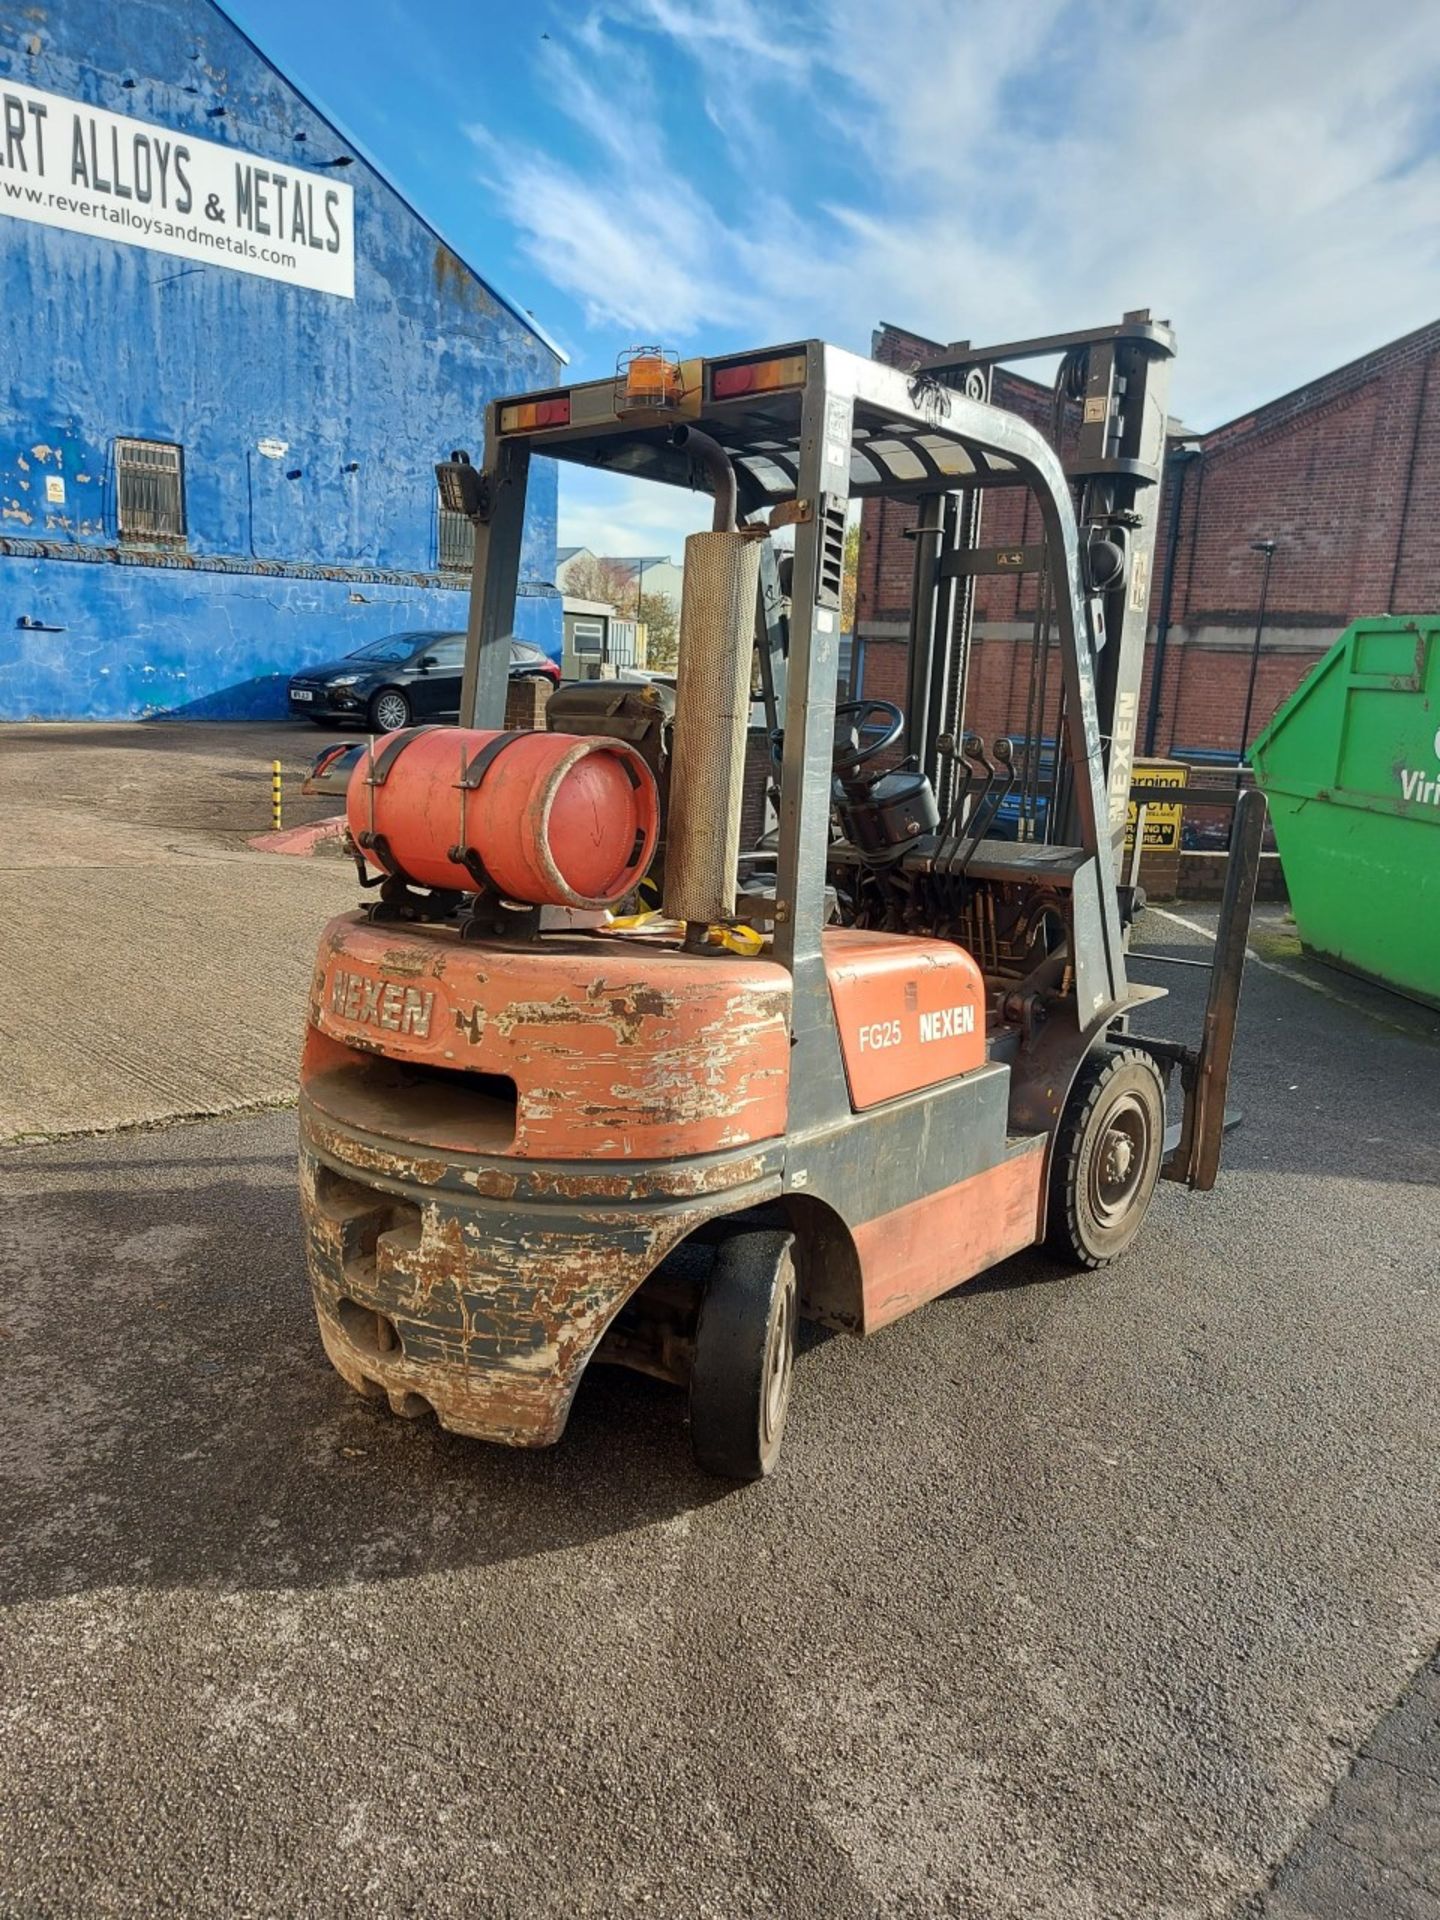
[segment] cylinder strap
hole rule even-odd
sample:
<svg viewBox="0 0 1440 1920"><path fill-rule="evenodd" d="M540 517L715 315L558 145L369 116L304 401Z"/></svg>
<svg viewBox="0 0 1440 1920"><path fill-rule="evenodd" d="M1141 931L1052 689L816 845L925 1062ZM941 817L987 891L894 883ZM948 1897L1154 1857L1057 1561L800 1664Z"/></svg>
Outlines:
<svg viewBox="0 0 1440 1920"><path fill-rule="evenodd" d="M392 878L409 887L418 885L405 870L391 848L386 835L372 831L361 832L356 844L374 857L376 863ZM363 859L361 863L361 885L367 887L378 883L365 877Z"/></svg>
<svg viewBox="0 0 1440 1920"><path fill-rule="evenodd" d="M497 734L478 751L467 767L463 765L458 787L472 791L478 789L490 767L502 752L521 738L533 737L533 730L514 730Z"/></svg>
<svg viewBox="0 0 1440 1920"><path fill-rule="evenodd" d="M461 838L449 851L451 861L465 868L479 892L500 893L477 849L470 845L466 822L466 794L478 790L499 755L521 738L530 737L532 730L513 730L498 733L479 750L467 766L462 757L460 777L457 784L461 792Z"/></svg>
<svg viewBox="0 0 1440 1920"><path fill-rule="evenodd" d="M429 732L437 730L433 724L400 731L392 736L378 757L372 754L367 782L371 787L383 785L396 760L414 740Z"/></svg>

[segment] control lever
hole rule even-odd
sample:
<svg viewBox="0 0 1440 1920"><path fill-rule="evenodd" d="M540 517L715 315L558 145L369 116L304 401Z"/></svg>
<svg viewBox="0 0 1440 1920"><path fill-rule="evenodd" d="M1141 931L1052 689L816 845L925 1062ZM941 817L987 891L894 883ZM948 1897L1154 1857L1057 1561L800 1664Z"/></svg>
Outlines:
<svg viewBox="0 0 1440 1920"><path fill-rule="evenodd" d="M963 738L962 751L968 763L977 770L984 783L961 833L947 853L944 870L947 875L957 871L956 862L961 859L959 871L963 872L964 861L961 856L974 830L974 823L985 808L997 779L998 769L987 754L983 737L977 733L967 733ZM967 779L967 796L970 784Z"/></svg>
<svg viewBox="0 0 1440 1920"><path fill-rule="evenodd" d="M1001 807L1012 791L1017 778L1012 740L1002 735L996 740L992 749L995 759L1004 770L1004 778L997 791L989 785L971 816L965 849L958 871L963 876L980 842L993 824Z"/></svg>
<svg viewBox="0 0 1440 1920"><path fill-rule="evenodd" d="M933 864L935 871L940 869L947 855L947 848L953 850L952 838L961 821L973 778L973 771L968 762L962 760L953 734L946 732L939 736L936 743L938 753L948 759L959 761L964 774L957 776L957 787L953 804L938 829Z"/></svg>

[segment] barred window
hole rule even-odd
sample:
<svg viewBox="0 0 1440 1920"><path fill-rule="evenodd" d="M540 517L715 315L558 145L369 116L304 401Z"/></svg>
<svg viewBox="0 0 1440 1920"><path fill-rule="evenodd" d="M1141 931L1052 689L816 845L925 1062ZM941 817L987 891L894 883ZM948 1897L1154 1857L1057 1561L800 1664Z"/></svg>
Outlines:
<svg viewBox="0 0 1440 1920"><path fill-rule="evenodd" d="M475 532L473 524L465 514L441 505L438 511L438 539L439 565L442 570L468 572L473 565Z"/></svg>
<svg viewBox="0 0 1440 1920"><path fill-rule="evenodd" d="M116 439L116 493L118 530L122 537L159 540L184 540L186 533L183 448L178 445L131 438Z"/></svg>

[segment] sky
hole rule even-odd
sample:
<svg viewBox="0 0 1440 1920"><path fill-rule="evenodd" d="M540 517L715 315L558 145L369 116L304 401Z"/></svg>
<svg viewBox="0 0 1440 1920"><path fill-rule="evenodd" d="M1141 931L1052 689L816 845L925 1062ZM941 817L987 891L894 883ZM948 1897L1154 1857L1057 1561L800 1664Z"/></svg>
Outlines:
<svg viewBox="0 0 1440 1920"><path fill-rule="evenodd" d="M817 335L865 353L877 323L978 343L1108 323L1144 305L1178 331L1171 409L1194 430L1213 426L1440 315L1440 5L1431 0L845 0L258 0L235 0L234 15L278 65L345 125L462 256L564 348L575 380L609 373L621 349L654 341L683 354L716 353ZM621 554L673 552L708 519L708 499L568 468L561 473L560 543Z"/></svg>

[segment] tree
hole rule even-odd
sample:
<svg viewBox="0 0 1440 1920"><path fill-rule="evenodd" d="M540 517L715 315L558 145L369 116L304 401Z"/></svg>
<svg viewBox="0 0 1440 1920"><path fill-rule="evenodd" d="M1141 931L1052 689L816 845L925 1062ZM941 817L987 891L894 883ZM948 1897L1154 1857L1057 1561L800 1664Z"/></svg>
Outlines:
<svg viewBox="0 0 1440 1920"><path fill-rule="evenodd" d="M861 528L858 517L847 526L843 551L840 628L842 632L853 633L855 620Z"/></svg>
<svg viewBox="0 0 1440 1920"><path fill-rule="evenodd" d="M678 659L678 611L672 598L660 593L645 593L639 599L639 618L647 628L647 669L652 672L674 673Z"/></svg>
<svg viewBox="0 0 1440 1920"><path fill-rule="evenodd" d="M620 613L630 614L635 604L635 576L633 570L602 557L578 555L567 571L565 591L572 597L608 605Z"/></svg>

